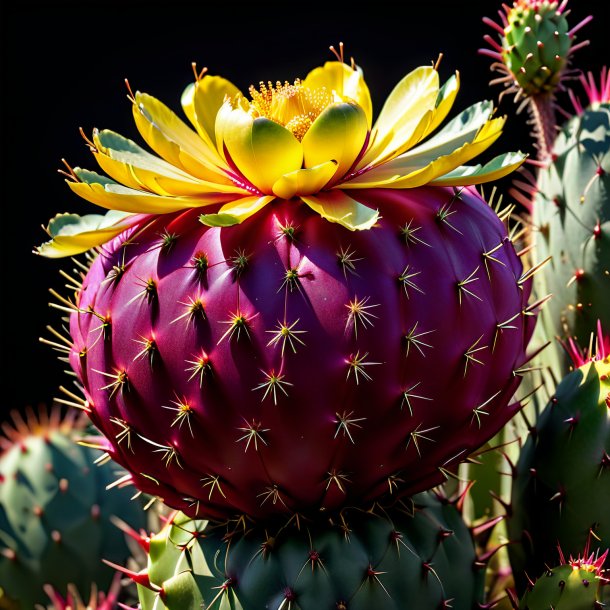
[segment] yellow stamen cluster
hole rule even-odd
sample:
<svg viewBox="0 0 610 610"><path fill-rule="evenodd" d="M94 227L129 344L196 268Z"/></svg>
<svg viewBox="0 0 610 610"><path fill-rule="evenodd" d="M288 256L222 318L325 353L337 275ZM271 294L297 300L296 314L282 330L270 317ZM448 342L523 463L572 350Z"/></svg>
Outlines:
<svg viewBox="0 0 610 610"><path fill-rule="evenodd" d="M298 78L293 84L276 82L276 84L260 82L258 91L253 85L248 89L252 99L250 107L252 112L257 116L268 118L290 130L297 139L301 141L313 122L325 108L331 104L333 100L332 96L325 87L313 89L304 86Z"/></svg>

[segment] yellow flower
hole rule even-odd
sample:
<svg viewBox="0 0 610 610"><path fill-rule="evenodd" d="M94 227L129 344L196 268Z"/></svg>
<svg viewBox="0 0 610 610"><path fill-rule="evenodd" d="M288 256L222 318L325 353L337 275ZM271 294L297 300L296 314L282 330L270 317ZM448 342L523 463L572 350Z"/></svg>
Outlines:
<svg viewBox="0 0 610 610"><path fill-rule="evenodd" d="M499 138L506 118L493 118L492 102L480 102L465 110L432 137L424 141L443 122L451 108L459 88L458 72L441 87L436 66L418 67L403 78L389 95L374 124L369 90L359 67L345 64L340 56L291 83L264 83L250 88L247 97L225 78L200 72L182 95L182 107L194 130L160 101L140 91L131 96L136 127L156 157L133 142L109 130L95 131L89 145L99 165L108 177L78 167L71 171L69 187L83 198L111 211L104 216L63 214L55 217L46 228L52 239L36 249L38 253L51 257L72 255L100 245L141 220L143 215L157 215L193 208L202 208L201 222L210 226L229 226L241 222L275 199L298 198L327 220L355 231L372 228L380 213L367 205L358 190L373 188L409 189L425 185L472 185L502 177L517 168L526 157L520 153L504 153L484 165L465 165Z"/></svg>

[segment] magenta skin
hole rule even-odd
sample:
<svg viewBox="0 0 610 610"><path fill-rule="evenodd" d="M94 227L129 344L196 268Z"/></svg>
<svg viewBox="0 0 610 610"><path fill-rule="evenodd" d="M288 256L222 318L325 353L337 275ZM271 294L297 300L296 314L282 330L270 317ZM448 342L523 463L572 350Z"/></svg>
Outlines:
<svg viewBox="0 0 610 610"><path fill-rule="evenodd" d="M275 201L239 226L209 229L197 221L201 210L158 216L103 248L85 279L70 326L74 344L70 360L89 400L90 417L107 438L109 455L130 472L135 486L193 517L224 519L245 515L262 521L283 514L311 515L349 505L415 493L438 484L462 460L492 437L519 409L513 400L536 317L526 308L531 286L501 220L474 189L426 187L409 190L378 189L358 191L358 200L380 210L381 220L370 230L351 232L318 216L298 200ZM273 330L294 324L292 337L296 353ZM228 335L235 314L247 320L239 335ZM201 377L193 366L202 355L210 360ZM193 257L206 255L208 270L197 270ZM241 252L248 258L241 272L234 262ZM175 235L170 244L164 245L163 233ZM267 374L282 378L265 386ZM296 270L296 280L286 280L288 270ZM200 300L205 314L190 307ZM155 348L146 352L146 341L153 339ZM148 293L144 287L150 279L155 285ZM292 225L292 237L281 230ZM118 275L112 267L125 267Z"/></svg>

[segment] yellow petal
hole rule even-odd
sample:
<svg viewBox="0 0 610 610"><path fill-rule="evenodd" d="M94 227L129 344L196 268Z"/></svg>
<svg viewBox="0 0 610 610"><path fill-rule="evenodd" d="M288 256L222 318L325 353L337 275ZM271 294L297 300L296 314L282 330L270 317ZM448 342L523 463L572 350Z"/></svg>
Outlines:
<svg viewBox="0 0 610 610"><path fill-rule="evenodd" d="M131 140L109 130L97 131L93 135L93 142L95 146L94 156L102 169L114 179L127 186L136 189L145 189L160 195L183 195L194 196L207 193L248 193L234 184L218 184L198 179L158 157L147 152Z"/></svg>
<svg viewBox="0 0 610 610"><path fill-rule="evenodd" d="M222 109L218 116L223 143L232 161L245 178L263 193L271 195L273 185L281 176L301 168L303 159L303 150L301 144L292 133L277 123L262 117L254 118L247 112L240 108L234 108L229 112Z"/></svg>
<svg viewBox="0 0 610 610"><path fill-rule="evenodd" d="M427 134L432 133L446 118L452 107L460 87L460 76L457 70L444 84L439 91L433 116L428 128Z"/></svg>
<svg viewBox="0 0 610 610"><path fill-rule="evenodd" d="M450 172L443 175L431 182L432 185L447 186L463 186L474 185L497 180L511 173L523 164L528 155L519 152L509 152L496 157L484 165L468 166L461 166Z"/></svg>
<svg viewBox="0 0 610 610"><path fill-rule="evenodd" d="M328 106L315 120L303 138L302 143L305 167L310 168L331 160L337 161L336 177L340 178L351 168L361 151L367 137L368 129L366 117L362 108L353 102L340 102Z"/></svg>
<svg viewBox="0 0 610 610"><path fill-rule="evenodd" d="M431 67L422 66L416 69L404 77L396 86L387 99L372 131L372 143L366 154L358 165L358 168L379 164L389 158L400 154L416 142L412 136L413 132L427 114L430 118L435 107L439 91L439 80L437 71ZM427 124L421 134L426 132Z"/></svg>
<svg viewBox="0 0 610 610"><path fill-rule="evenodd" d="M141 221L143 217L139 215L111 211L104 215L89 214L81 217L75 214L58 214L50 221L46 230L53 239L34 249L37 254L50 258L57 258L76 255L107 242L131 226Z"/></svg>
<svg viewBox="0 0 610 610"><path fill-rule="evenodd" d="M379 217L378 211L362 204L352 198L337 188L327 192L321 192L314 196L301 196L302 201L328 221L337 223L352 231L370 229L377 221Z"/></svg>
<svg viewBox="0 0 610 610"><path fill-rule="evenodd" d="M223 205L217 213L200 215L199 219L202 224L213 227L223 227L235 225L240 223L256 213L275 198L274 196L265 196L261 197L252 196L245 197Z"/></svg>
<svg viewBox="0 0 610 610"><path fill-rule="evenodd" d="M414 167L413 159L397 158L377 167L340 186L344 189L385 187L401 189L402 188L414 188L426 184L464 164L481 153L494 143L501 133L505 118L498 118L487 122L480 130L472 142L468 142L448 154L439 157L430 162L420 165L416 157Z"/></svg>
<svg viewBox="0 0 610 610"><path fill-rule="evenodd" d="M363 77L362 71L357 65L353 68L342 62L332 61L326 63L321 67L316 68L309 73L303 82L304 86L313 89L325 87L329 92L335 92L343 100L351 99L357 103L364 111L367 121L367 128L370 129L372 124L372 104L369 90Z"/></svg>
<svg viewBox="0 0 610 610"><path fill-rule="evenodd" d="M211 146L206 142L165 105L154 97L137 91L133 108L133 115L138 129L144 139L150 147L168 162L201 179L213 182L219 182L229 183L230 179L226 175L226 167L222 167L224 162L218 154L215 147Z"/></svg>
<svg viewBox="0 0 610 610"><path fill-rule="evenodd" d="M297 170L281 177L273 186L273 191L276 196L283 199L290 199L295 196L313 194L318 192L326 185L336 172L337 165L337 161L326 161L326 162L310 168Z"/></svg>
<svg viewBox="0 0 610 610"><path fill-rule="evenodd" d="M201 138L205 140L212 149L216 147L215 129L216 117L226 97L232 98L241 93L233 83L222 77L206 75L187 87L182 95L181 102L184 112L197 130Z"/></svg>
<svg viewBox="0 0 610 610"><path fill-rule="evenodd" d="M163 214L186 209L202 207L209 205L226 201L235 197L231 194L206 194L195 197L180 197L162 196L126 187L106 177L90 171L75 167L74 172L81 182L68 182L69 187L78 195L89 201L107 209L119 210L132 213L157 214Z"/></svg>

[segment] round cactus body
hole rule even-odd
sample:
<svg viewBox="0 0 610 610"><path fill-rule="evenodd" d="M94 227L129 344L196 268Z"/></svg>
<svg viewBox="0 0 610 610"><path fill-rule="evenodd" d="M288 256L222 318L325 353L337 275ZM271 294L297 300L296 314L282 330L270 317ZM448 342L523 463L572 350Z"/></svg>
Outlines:
<svg viewBox="0 0 610 610"><path fill-rule="evenodd" d="M58 591L65 592L69 584L83 596L88 595L93 584L103 588L109 587L114 571L102 563L102 558L122 563L131 555L123 534L110 520L114 515L138 528L145 526L144 513L138 502L129 502L134 491L125 489L105 490L117 478L116 467L110 464L95 466L98 451L75 444L75 436L83 431L82 426L75 429L70 419L61 422L56 413L49 420L43 416L40 424L32 414L29 418L30 431L26 433L26 424L19 419L15 431L7 425L3 427L10 437L0 440L3 452L0 456L0 607L12 610L29 610L48 600L43 587L48 584Z"/></svg>
<svg viewBox="0 0 610 610"><path fill-rule="evenodd" d="M483 601L484 570L478 563L471 534L456 508L426 492L392 508L378 513L353 508L345 509L337 518L316 524L292 521L277 531L267 531L261 528L242 530L240 526L206 525L180 515L159 534L151 539L146 585L138 586L142 610L182 610L202 607L222 607L246 610L297 608L304 610L322 610L383 608L387 610L411 608L471 610Z"/></svg>
<svg viewBox="0 0 610 610"><path fill-rule="evenodd" d="M526 573L532 579L543 573L546 565L552 565L558 544L566 552L575 556L591 538L601 549L610 546L610 521L608 509L610 505L610 359L603 355L599 360L589 361L568 375L558 386L554 396L539 417L531 434L524 446L517 464L512 493L512 514L509 520L509 535L517 542L508 548L518 587L525 588Z"/></svg>
<svg viewBox="0 0 610 610"><path fill-rule="evenodd" d="M517 0L506 14L507 23L504 28L503 49L503 61L518 85L526 95L533 95L552 91L556 89L567 64L572 41L567 20L556 0Z"/></svg>
<svg viewBox="0 0 610 610"><path fill-rule="evenodd" d="M541 315L548 337L575 337L582 346L587 345L599 319L604 328L610 328L610 133L610 104L604 103L587 109L568 121L555 141L552 162L539 173L532 218L537 229L535 235L535 254L537 262L553 257L536 277L538 293L554 295Z"/></svg>
<svg viewBox="0 0 610 610"><path fill-rule="evenodd" d="M366 192L366 200L384 216L371 231L352 232L323 219L296 201L277 201L237 227L202 227L196 211L162 217L133 233L127 233L103 248L84 281L71 322L71 363L85 389L91 418L109 440L104 448L132 474L135 485L194 517L224 518L242 513L260 519L297 512L315 513L393 493L410 493L437 485L451 469L494 434L517 410L509 404L518 386L535 317L527 308L529 282L501 221L474 189L423 188L401 192L379 189Z"/></svg>

